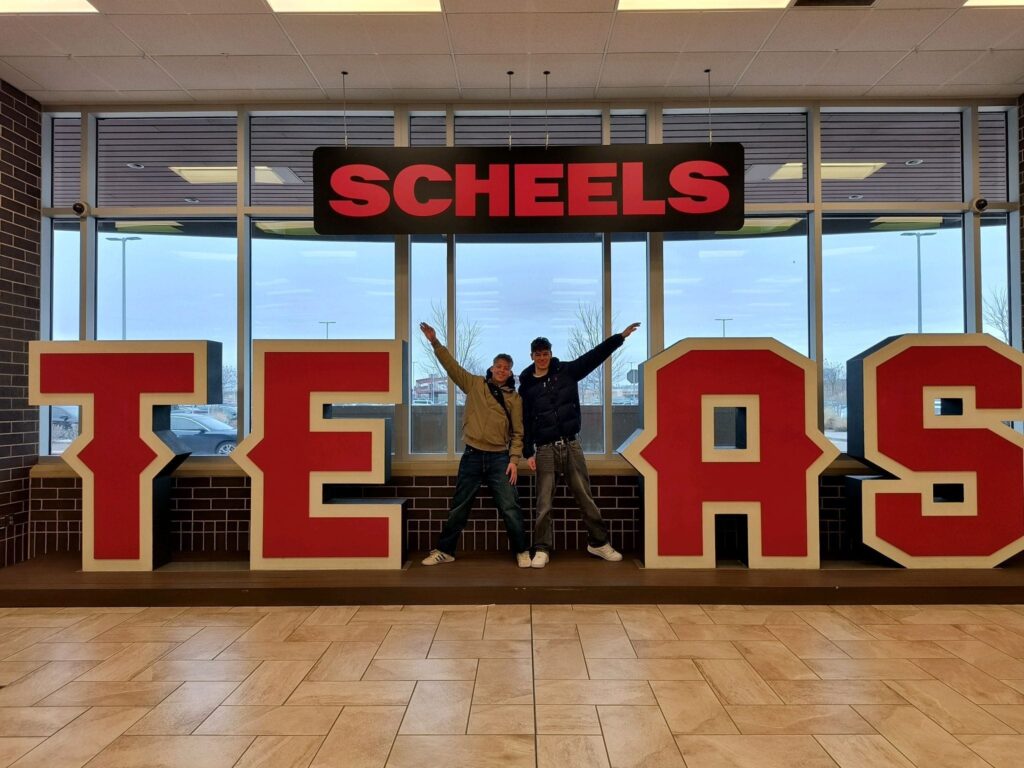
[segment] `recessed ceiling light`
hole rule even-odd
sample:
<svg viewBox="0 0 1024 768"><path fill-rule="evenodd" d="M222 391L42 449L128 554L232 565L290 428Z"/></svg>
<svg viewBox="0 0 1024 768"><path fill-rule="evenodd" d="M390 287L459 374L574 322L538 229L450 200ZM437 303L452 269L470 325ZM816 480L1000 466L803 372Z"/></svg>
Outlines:
<svg viewBox="0 0 1024 768"><path fill-rule="evenodd" d="M678 10L682 11L707 10L733 10L779 8L786 8L791 0L619 0L618 11L669 11Z"/></svg>
<svg viewBox="0 0 1024 768"><path fill-rule="evenodd" d="M852 194L848 196L849 201L850 200L859 200L863 199L864 195L860 194Z"/></svg>
<svg viewBox="0 0 1024 768"><path fill-rule="evenodd" d="M145 165L141 163L134 162L130 162L125 164L129 169L139 170L144 169Z"/></svg>
<svg viewBox="0 0 1024 768"><path fill-rule="evenodd" d="M0 0L0 14L24 13L33 14L80 13L98 13L97 9L85 0Z"/></svg>
<svg viewBox="0 0 1024 768"><path fill-rule="evenodd" d="M905 166L914 167L923 165L925 161L922 159L911 159L904 162Z"/></svg>
<svg viewBox="0 0 1024 768"><path fill-rule="evenodd" d="M442 12L440 0L267 0L273 11L281 13L387 13L392 12L419 13Z"/></svg>
<svg viewBox="0 0 1024 768"><path fill-rule="evenodd" d="M200 202L199 198L191 197L185 197L184 200L187 203L195 204Z"/></svg>

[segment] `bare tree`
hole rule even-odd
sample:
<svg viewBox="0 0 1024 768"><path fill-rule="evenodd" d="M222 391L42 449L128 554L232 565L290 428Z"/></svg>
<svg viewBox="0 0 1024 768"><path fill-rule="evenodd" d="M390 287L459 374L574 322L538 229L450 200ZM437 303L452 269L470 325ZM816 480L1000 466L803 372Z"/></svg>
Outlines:
<svg viewBox="0 0 1024 768"><path fill-rule="evenodd" d="M237 374L237 366L230 364L225 364L222 368L222 381L223 397L225 402L232 404L236 402L237 398L238 379Z"/></svg>
<svg viewBox="0 0 1024 768"><path fill-rule="evenodd" d="M478 354L478 348L482 332L478 322L470 321L463 317L458 317L456 323L456 349L451 351L461 366L473 373L484 373L485 364ZM426 376L444 379L446 374L437 359L429 342L422 336L418 336L420 347L423 352L422 359L418 364L419 372ZM446 307L432 301L429 323L436 329L438 340L447 347L447 333L448 325Z"/></svg>
<svg viewBox="0 0 1024 768"><path fill-rule="evenodd" d="M604 336L601 307L593 303L581 302L576 307L576 317L577 323L570 332L568 343L568 355L570 359L575 359L589 351L604 340ZM599 403L603 390L604 365L602 365L580 382L581 403ZM612 382L623 379L628 366L620 357L612 355ZM616 317L612 316L612 324L614 328Z"/></svg>
<svg viewBox="0 0 1024 768"><path fill-rule="evenodd" d="M983 301L983 320L985 325L997 329L1004 342L1009 343L1010 339L1010 326L1008 293L1005 288L993 289Z"/></svg>
<svg viewBox="0 0 1024 768"><path fill-rule="evenodd" d="M846 378L846 369L843 363L825 359L823 366L823 396L826 415L826 428L841 428L845 423L845 417L843 413L847 403Z"/></svg>

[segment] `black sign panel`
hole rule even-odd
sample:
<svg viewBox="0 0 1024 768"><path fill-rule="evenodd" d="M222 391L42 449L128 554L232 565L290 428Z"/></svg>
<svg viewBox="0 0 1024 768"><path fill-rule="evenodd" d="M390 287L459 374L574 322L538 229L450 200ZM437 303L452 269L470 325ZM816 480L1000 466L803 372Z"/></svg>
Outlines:
<svg viewBox="0 0 1024 768"><path fill-rule="evenodd" d="M317 148L314 153L314 227L319 234L376 234L511 233L736 230L743 226L744 157L741 143L632 145L541 148Z"/></svg>

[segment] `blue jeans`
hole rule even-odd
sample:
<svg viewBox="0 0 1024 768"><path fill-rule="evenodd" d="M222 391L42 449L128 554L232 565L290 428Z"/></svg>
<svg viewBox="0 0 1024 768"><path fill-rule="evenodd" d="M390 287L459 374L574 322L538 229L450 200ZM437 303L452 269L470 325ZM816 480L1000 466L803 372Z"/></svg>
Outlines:
<svg viewBox="0 0 1024 768"><path fill-rule="evenodd" d="M467 445L460 462L456 487L448 517L443 528L437 549L454 557L460 535L468 520L472 506L482 483L490 488L496 507L504 519L512 549L517 553L529 550L524 530L522 515L517 492L505 473L510 460L508 452L484 452Z"/></svg>

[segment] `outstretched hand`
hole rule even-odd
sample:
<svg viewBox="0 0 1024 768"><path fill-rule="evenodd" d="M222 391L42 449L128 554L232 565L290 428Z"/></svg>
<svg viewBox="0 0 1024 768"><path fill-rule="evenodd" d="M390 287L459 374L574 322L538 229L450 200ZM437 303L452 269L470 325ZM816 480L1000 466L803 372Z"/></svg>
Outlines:
<svg viewBox="0 0 1024 768"><path fill-rule="evenodd" d="M419 326L421 331L430 343L433 344L436 340L436 330L426 322L421 322Z"/></svg>
<svg viewBox="0 0 1024 768"><path fill-rule="evenodd" d="M620 333L624 338L628 338L631 334L639 328L641 324L639 322L635 322L631 324L625 329Z"/></svg>

